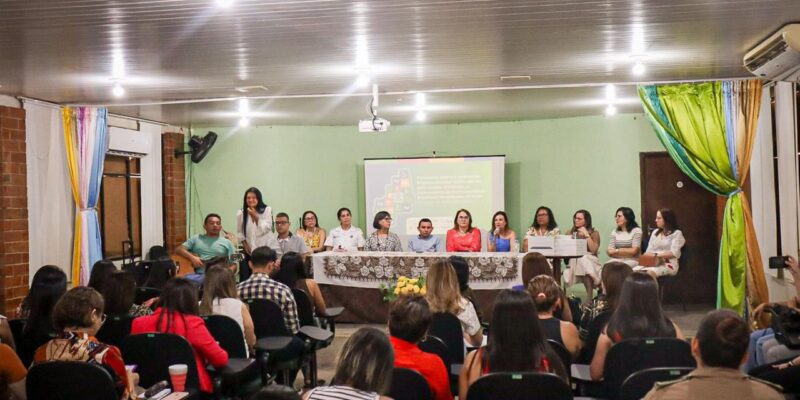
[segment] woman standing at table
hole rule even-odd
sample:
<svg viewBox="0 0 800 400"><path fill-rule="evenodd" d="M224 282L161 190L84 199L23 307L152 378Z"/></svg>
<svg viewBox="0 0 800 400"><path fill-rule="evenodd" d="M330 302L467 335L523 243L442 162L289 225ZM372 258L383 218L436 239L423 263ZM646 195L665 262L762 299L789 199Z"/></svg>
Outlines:
<svg viewBox="0 0 800 400"><path fill-rule="evenodd" d="M467 209L459 209L454 220L454 227L447 231L446 240L446 250L449 252L480 252L481 248L481 233L479 229L472 227L472 220L471 215Z"/></svg>
<svg viewBox="0 0 800 400"><path fill-rule="evenodd" d="M537 236L541 237L550 236L556 236L560 234L560 232L551 209L545 206L540 206L536 211L534 219L529 229L523 242L523 247L527 252L528 246L527 236Z"/></svg>
<svg viewBox="0 0 800 400"><path fill-rule="evenodd" d="M642 237L642 231L639 227L635 219L635 215L632 209L628 207L621 207L616 211L615 220L617 226L610 236L610 242L608 246L607 253L612 259L612 261L619 261L630 265L632 268L637 266L639 257Z"/></svg>
<svg viewBox="0 0 800 400"><path fill-rule="evenodd" d="M329 234L324 243L326 250L343 251L358 251L363 250L365 243L363 233L360 228L352 226L352 216L349 208L344 207L337 210L337 217L340 222L340 226L331 229Z"/></svg>
<svg viewBox="0 0 800 400"><path fill-rule="evenodd" d="M397 252L402 251L402 245L400 239L396 234L389 231L392 220L391 215L385 211L380 211L374 216L373 226L376 230L367 238L365 249L367 251L384 251Z"/></svg>
<svg viewBox="0 0 800 400"><path fill-rule="evenodd" d="M264 203L260 190L254 187L250 187L245 193L243 203L243 207L237 211L237 238L243 246L245 253L249 256L252 250L261 246L273 244L276 240L272 231L272 209Z"/></svg>
<svg viewBox="0 0 800 400"><path fill-rule="evenodd" d="M324 245L326 238L326 232L323 228L319 227L318 218L315 212L310 210L303 213L301 224L301 228L297 230L296 234L303 239L307 247L314 253L322 252L326 249Z"/></svg>
<svg viewBox="0 0 800 400"><path fill-rule="evenodd" d="M568 287L582 281L587 293L587 299L592 299L594 287L600 284L600 277L601 265L597 256L600 244L600 235L598 231L593 228L591 214L586 210L577 210L573 217L573 227L566 233L578 239L585 239L587 243L587 253L579 258L569 260L569 268L565 273L565 280Z"/></svg>
<svg viewBox="0 0 800 400"><path fill-rule="evenodd" d="M507 214L503 211L497 211L492 218L493 223L492 228L489 232L487 246L489 252L515 252L520 249L512 248L512 244L515 243L516 235L514 231L509 228Z"/></svg>

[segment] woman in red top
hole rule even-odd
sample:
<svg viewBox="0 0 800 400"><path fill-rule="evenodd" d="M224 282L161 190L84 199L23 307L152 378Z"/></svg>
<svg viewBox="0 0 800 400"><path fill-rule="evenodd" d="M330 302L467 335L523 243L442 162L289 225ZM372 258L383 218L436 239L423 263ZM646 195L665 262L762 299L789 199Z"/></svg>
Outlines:
<svg viewBox="0 0 800 400"><path fill-rule="evenodd" d="M446 242L446 250L449 252L481 252L481 233L479 229L472 227L472 217L468 210L464 209L459 209L454 220L454 227L447 231Z"/></svg>
<svg viewBox="0 0 800 400"><path fill-rule="evenodd" d="M153 315L136 318L132 325L131 334L155 333L153 332L175 334L186 338L193 348L200 382L200 389L204 392L213 392L212 382L206 369L206 364L210 364L216 368L227 366L228 362L228 354L219 345L209 332L199 314L198 296L196 286L185 278L173 278L165 284L160 297L156 304L157 307Z"/></svg>
<svg viewBox="0 0 800 400"><path fill-rule="evenodd" d="M494 372L544 372L553 373L567 381L567 374L559 358L546 343L546 338L540 327L534 302L527 292L504 290L498 294L493 310L487 346L471 352L467 355L459 379L459 399L467 399L468 389L471 384L483 375Z"/></svg>

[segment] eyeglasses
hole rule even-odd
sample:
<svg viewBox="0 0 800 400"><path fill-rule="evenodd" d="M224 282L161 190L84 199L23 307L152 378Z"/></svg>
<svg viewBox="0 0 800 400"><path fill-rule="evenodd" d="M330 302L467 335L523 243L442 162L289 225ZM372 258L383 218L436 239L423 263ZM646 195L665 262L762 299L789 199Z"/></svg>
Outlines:
<svg viewBox="0 0 800 400"><path fill-rule="evenodd" d="M392 221L392 218L391 217L387 217L383 219L387 221Z"/></svg>
<svg viewBox="0 0 800 400"><path fill-rule="evenodd" d="M312 220L316 219L315 217L311 216L307 217L305 217L304 220Z"/></svg>
<svg viewBox="0 0 800 400"><path fill-rule="evenodd" d="M458 216L458 219L468 219L471 217L467 216Z"/></svg>

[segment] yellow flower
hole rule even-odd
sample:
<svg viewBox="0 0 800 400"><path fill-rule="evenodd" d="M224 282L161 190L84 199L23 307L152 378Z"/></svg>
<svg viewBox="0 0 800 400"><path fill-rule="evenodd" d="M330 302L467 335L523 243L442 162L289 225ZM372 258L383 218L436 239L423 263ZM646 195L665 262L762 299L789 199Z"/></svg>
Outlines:
<svg viewBox="0 0 800 400"><path fill-rule="evenodd" d="M395 295L399 295L400 293L400 289L399 287L394 289L394 293Z"/></svg>
<svg viewBox="0 0 800 400"><path fill-rule="evenodd" d="M411 284L416 284L418 283L418 279L416 278L412 279L411 279L407 282Z"/></svg>
<svg viewBox="0 0 800 400"><path fill-rule="evenodd" d="M407 286L400 289L400 293L404 295L409 293L409 289L411 289Z"/></svg>
<svg viewBox="0 0 800 400"><path fill-rule="evenodd" d="M419 293L420 291L419 287L415 286L411 286L412 292L415 293Z"/></svg>
<svg viewBox="0 0 800 400"><path fill-rule="evenodd" d="M419 292L422 296L426 295L427 291L426 287L422 287Z"/></svg>
<svg viewBox="0 0 800 400"><path fill-rule="evenodd" d="M405 287L406 286L406 282L404 281L398 281L397 286L399 288Z"/></svg>
<svg viewBox="0 0 800 400"><path fill-rule="evenodd" d="M404 276L400 276L399 278L398 276L398 282L404 282L408 279Z"/></svg>

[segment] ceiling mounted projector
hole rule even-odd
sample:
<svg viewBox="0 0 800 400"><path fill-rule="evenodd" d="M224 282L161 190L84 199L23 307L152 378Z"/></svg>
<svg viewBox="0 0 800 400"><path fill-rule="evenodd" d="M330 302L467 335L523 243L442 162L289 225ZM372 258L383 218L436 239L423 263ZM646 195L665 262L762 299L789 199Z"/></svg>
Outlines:
<svg viewBox="0 0 800 400"><path fill-rule="evenodd" d="M191 150L183 150L175 149L175 156L176 158L190 153L192 162L197 163L203 160L215 143L217 139L217 133L210 131L203 137L195 136L194 135L190 137L188 144Z"/></svg>
<svg viewBox="0 0 800 400"><path fill-rule="evenodd" d="M800 81L800 24L786 24L768 38L757 45L746 54L743 59L744 65L751 73L762 78L774 81Z"/></svg>

